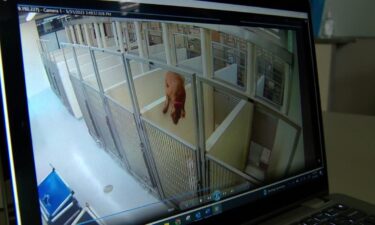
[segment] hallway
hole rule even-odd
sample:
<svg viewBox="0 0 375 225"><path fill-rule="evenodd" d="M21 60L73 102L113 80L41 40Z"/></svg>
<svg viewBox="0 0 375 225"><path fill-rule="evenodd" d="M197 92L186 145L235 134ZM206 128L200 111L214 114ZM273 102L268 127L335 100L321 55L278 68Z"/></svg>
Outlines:
<svg viewBox="0 0 375 225"><path fill-rule="evenodd" d="M89 134L84 119L78 120L71 116L54 93L49 89L44 90L28 99L30 120L33 141L34 153L34 158L36 167L38 184L50 173L52 165L74 192L77 199L83 208L87 202L96 212L99 216L107 218L104 221L108 224L116 224L120 221L129 221L125 224L133 224L141 218L144 220L167 210L166 206L149 193L122 168L102 149L98 146ZM113 190L107 193L103 189L108 185L113 185Z"/></svg>

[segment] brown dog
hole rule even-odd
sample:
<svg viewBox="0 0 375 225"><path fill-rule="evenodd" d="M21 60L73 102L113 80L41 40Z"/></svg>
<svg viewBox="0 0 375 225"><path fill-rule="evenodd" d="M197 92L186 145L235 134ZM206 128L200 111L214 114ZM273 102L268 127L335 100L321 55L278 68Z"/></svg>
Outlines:
<svg viewBox="0 0 375 225"><path fill-rule="evenodd" d="M169 104L172 104L171 116L174 123L176 125L181 117L185 118L185 110L184 106L185 106L186 95L184 82L184 78L180 75L176 73L169 71L165 74L165 85L166 99L165 104L163 109L163 113L167 113L169 106Z"/></svg>

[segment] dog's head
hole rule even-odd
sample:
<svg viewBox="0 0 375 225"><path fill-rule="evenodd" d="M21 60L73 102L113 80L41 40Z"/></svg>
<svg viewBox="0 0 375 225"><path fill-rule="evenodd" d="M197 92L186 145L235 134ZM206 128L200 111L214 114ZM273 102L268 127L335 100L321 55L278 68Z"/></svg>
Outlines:
<svg viewBox="0 0 375 225"><path fill-rule="evenodd" d="M181 102L174 102L171 113L172 121L173 119L174 124L177 124L182 115L182 113L183 103Z"/></svg>

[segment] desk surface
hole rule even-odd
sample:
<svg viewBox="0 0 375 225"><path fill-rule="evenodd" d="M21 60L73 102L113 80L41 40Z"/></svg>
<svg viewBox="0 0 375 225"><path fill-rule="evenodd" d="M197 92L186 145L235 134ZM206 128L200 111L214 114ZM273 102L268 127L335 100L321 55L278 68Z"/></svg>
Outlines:
<svg viewBox="0 0 375 225"><path fill-rule="evenodd" d="M343 193L356 198L375 204L375 116L369 116L335 113L323 113L323 119L327 157L329 182L331 193Z"/></svg>

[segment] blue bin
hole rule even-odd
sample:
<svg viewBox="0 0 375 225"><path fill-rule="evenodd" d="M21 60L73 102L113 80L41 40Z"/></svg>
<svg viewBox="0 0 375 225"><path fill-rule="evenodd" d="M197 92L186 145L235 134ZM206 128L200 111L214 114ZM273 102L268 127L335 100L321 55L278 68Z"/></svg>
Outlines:
<svg viewBox="0 0 375 225"><path fill-rule="evenodd" d="M48 224L58 224L62 223L62 219L66 221L66 220L70 220L80 212L80 208L77 202L73 196L74 193L68 186L61 178L55 170L54 168L51 173L40 183L38 187L39 199L42 215Z"/></svg>

